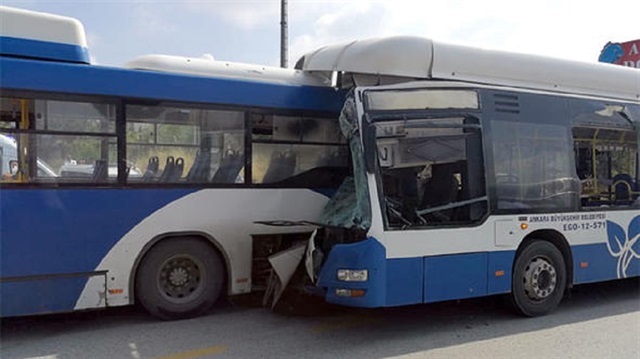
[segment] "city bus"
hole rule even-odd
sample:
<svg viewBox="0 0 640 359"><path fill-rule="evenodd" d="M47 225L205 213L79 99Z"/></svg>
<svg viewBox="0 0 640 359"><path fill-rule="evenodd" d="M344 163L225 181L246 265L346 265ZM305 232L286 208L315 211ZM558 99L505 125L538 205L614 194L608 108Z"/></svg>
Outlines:
<svg viewBox="0 0 640 359"><path fill-rule="evenodd" d="M640 135L640 71L629 68L478 49L413 37L393 37L358 41L321 48L302 57L295 68L316 72L336 72L340 86L350 89L340 119L352 153L352 183L340 188L321 214L322 219L297 255L305 262L299 269L308 274L295 284L306 285L332 303L356 307L389 307L506 294L524 316L544 315L556 308L571 285L640 276L640 194L638 146Z"/></svg>
<svg viewBox="0 0 640 359"><path fill-rule="evenodd" d="M282 228L260 226L256 221L285 219L314 220L348 173L348 147L340 132L337 119L345 93L330 86L330 79L296 70L165 55L145 55L119 67L92 65L83 25L76 19L0 6L0 167L3 171L0 186L0 315L7 317L113 307L139 303L152 314L163 319L187 318L207 312L221 297L251 292L266 286L266 256L291 241Z"/></svg>

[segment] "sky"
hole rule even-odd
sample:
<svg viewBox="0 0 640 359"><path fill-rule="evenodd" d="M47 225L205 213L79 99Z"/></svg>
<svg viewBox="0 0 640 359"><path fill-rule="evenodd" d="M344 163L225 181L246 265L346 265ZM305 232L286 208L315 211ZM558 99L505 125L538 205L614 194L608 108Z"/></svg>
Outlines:
<svg viewBox="0 0 640 359"><path fill-rule="evenodd" d="M302 55L321 46L366 38L399 35L421 36L441 41L484 48L547 56L595 63L606 42L623 42L640 38L640 1L612 0L600 1L544 0L386 0L370 1L288 0L289 68ZM158 54L213 58L217 60L276 66L280 64L280 0L101 0L0 0L1 5L52 13L76 18L84 24L93 64L119 66L141 55Z"/></svg>

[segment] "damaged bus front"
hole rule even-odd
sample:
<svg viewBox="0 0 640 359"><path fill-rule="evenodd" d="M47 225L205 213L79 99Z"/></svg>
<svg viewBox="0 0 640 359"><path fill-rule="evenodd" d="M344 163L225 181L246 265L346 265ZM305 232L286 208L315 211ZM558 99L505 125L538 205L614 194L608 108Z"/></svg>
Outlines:
<svg viewBox="0 0 640 359"><path fill-rule="evenodd" d="M349 142L352 160L352 176L346 180L325 207L319 223L307 223L317 227L304 244L293 245L287 250L272 256L269 261L274 271L272 291L267 291L268 303L274 305L285 287L294 288L309 285L324 296L326 302L357 307L377 307L421 303L424 271L421 255L407 252L406 239L425 235L424 229L453 228L479 222L487 214L487 200L481 175L482 167L478 96L476 91L457 88L402 88L381 86L374 88L358 88L346 101L340 118L341 130ZM389 258L389 245L407 253L398 258ZM446 168L452 182L443 183L439 178ZM411 234L389 242L391 236L402 236L402 232ZM296 269L306 272L305 276L291 274Z"/></svg>
<svg viewBox="0 0 640 359"><path fill-rule="evenodd" d="M348 141L352 160L352 173L344 181L324 208L318 222L263 221L258 223L273 226L306 226L314 228L312 232L294 233L276 238L269 236L254 236L254 284L265 283L264 305L275 307L285 290L300 291L324 296L327 302L349 305L353 297L364 303L372 300L371 305L356 305L360 306L377 306L381 304L375 298L381 295L369 290L371 281L384 275L384 269L377 267L384 265L385 257L384 248L375 240L367 237L367 232L371 224L371 211L363 147L356 112L356 106L353 96L348 96L339 119L342 133ZM260 278L265 272L269 273L267 278ZM375 288L383 288L377 284Z"/></svg>

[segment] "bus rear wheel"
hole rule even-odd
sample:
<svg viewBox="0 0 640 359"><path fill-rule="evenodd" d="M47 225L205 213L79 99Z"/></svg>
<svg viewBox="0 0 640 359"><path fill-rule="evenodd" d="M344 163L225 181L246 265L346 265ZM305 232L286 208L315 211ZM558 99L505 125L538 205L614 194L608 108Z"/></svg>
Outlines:
<svg viewBox="0 0 640 359"><path fill-rule="evenodd" d="M518 256L516 260L513 273L511 298L516 310L525 316L531 317L544 315L554 310L559 304L563 297L566 286L566 270L564 258L559 250L552 243L541 240L536 240L527 245Z"/></svg>
<svg viewBox="0 0 640 359"><path fill-rule="evenodd" d="M141 262L136 277L135 285L137 300L150 314L164 320L171 320L189 318L201 315L210 310L221 295L224 278L222 262L217 252L205 241L189 237L165 240L154 246L145 256Z"/></svg>

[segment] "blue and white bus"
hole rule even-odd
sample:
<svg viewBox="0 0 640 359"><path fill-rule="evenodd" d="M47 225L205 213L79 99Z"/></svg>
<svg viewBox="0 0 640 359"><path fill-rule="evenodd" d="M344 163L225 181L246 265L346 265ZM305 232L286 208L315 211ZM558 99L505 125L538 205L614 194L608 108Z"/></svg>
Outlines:
<svg viewBox="0 0 640 359"><path fill-rule="evenodd" d="M358 307L388 307L509 293L517 309L526 316L544 315L557 307L567 289L576 284L640 276L640 192L638 146L640 135L640 72L636 69L476 49L407 36L359 41L322 48L303 57L296 67L307 72L338 71L343 86L351 89L341 116L341 126L349 139L353 162L353 181L333 198L322 215L324 225L313 234L306 249L305 265L309 280L329 302Z"/></svg>
<svg viewBox="0 0 640 359"><path fill-rule="evenodd" d="M254 221L285 219L314 220L348 172L348 149L341 135L337 119L345 94L331 87L328 79L300 71L152 54L134 60L122 68L91 65L82 23L74 19L0 6L0 167L3 171L0 186L0 315L15 316L120 306L140 302L151 314L168 319L194 316L208 311L221 296L245 293L266 286L266 256L291 242L290 235L275 235L285 230L257 225Z"/></svg>

